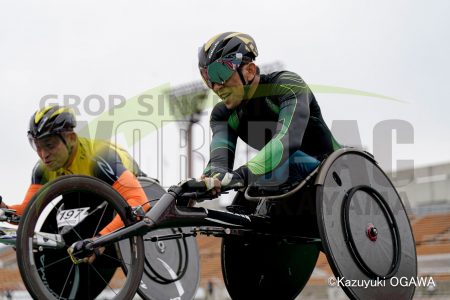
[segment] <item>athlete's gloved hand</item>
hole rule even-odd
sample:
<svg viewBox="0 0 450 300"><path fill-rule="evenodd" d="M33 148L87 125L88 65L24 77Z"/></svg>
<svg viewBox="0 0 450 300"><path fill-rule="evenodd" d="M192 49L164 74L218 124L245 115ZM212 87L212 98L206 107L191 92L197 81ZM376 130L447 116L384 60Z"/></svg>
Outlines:
<svg viewBox="0 0 450 300"><path fill-rule="evenodd" d="M0 195L0 221L4 221L9 222L13 224L18 224L20 220L20 216L17 215L15 210L11 209L10 210L6 204L2 202L2 198Z"/></svg>
<svg viewBox="0 0 450 300"><path fill-rule="evenodd" d="M205 183L207 187L207 190L212 190L212 194L220 193L220 191L224 188L231 186L235 187L238 186L244 186L244 183L239 174L235 172L227 172L223 173L216 173L209 177L202 175L201 178Z"/></svg>
<svg viewBox="0 0 450 300"><path fill-rule="evenodd" d="M72 244L67 250L74 264L85 263L91 264L95 261L96 257L100 256L104 252L105 248L103 247L98 248L91 250L87 249L87 246L92 243L95 238L87 239L78 241Z"/></svg>
<svg viewBox="0 0 450 300"><path fill-rule="evenodd" d="M201 176L200 180L204 182L206 186L206 190L211 192L214 195L220 193L221 187L221 182L216 174L215 176L211 177L207 177L204 175Z"/></svg>

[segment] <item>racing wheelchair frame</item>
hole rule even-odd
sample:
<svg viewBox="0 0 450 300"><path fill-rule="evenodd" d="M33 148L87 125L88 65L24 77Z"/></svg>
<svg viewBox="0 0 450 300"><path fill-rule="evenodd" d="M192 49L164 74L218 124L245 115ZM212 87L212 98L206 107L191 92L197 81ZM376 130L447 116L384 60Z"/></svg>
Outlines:
<svg viewBox="0 0 450 300"><path fill-rule="evenodd" d="M188 207L188 201L194 199L210 199L215 197L204 191L204 183L191 180L172 187L166 192L153 181L158 200L146 214L139 208L131 209L118 193L102 181L81 176L62 177L45 186L29 204L19 226L17 244L17 257L23 280L31 295L39 299L94 299L104 290L111 290L113 299L131 299L137 291L145 299L185 299L193 298L198 282L198 252L193 237L199 233L222 237L222 268L226 286L233 299L293 299L301 292L312 273L320 251L324 251L336 278L384 282L383 287L363 287L341 286L350 299L380 299L388 296L397 299L412 299L415 287L392 286L389 279L393 277L417 277L417 264L414 239L409 221L402 202L391 182L369 153L345 147L332 153L317 169L292 190L282 195L272 195L265 190L245 189L239 186L229 187L239 190L228 212L196 207ZM151 267L159 259L160 251L149 259L144 239L157 246L161 241L188 240L195 245L184 246L186 255L178 260L175 268L168 268L165 261L164 270L153 270L154 277L145 273L146 261ZM164 272L169 275L160 282L163 291L157 296L143 290L143 278L161 279ZM91 240L112 218L120 218L126 226L116 231ZM80 263L79 259L102 247L107 250L91 264ZM84 250L69 255L66 250L75 241L86 240ZM176 286L176 295L168 295L168 283ZM61 276L64 269L68 276ZM178 242L178 254L182 248Z"/></svg>

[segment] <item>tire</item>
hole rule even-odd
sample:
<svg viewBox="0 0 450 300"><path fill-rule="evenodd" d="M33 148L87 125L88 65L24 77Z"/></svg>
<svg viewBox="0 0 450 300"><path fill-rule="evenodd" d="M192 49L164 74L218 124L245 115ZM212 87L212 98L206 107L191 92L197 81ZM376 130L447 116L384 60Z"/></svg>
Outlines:
<svg viewBox="0 0 450 300"><path fill-rule="evenodd" d="M139 285L143 270L144 260L144 245L142 236L136 236L123 241L129 244L130 254L125 260L119 249L118 243L107 246L105 252L91 264L82 263L77 265L73 264L67 252L67 248L75 242L79 240L93 237L118 214L126 226L132 222L127 216L128 203L110 186L97 178L75 175L61 177L45 185L32 199L25 210L18 228L17 249L17 257L20 273L27 289L34 299L95 299L99 297L111 299L129 299L133 298ZM62 235L63 243L59 249L39 247L33 244L35 232L42 232ZM66 218L72 210L71 218ZM73 217L77 212L79 217ZM65 225L70 220L71 224Z"/></svg>
<svg viewBox="0 0 450 300"><path fill-rule="evenodd" d="M350 299L413 299L415 291L415 285L404 285L396 284L390 278L417 278L417 258L414 238L405 208L398 193L390 180L372 157L367 153L353 149L341 149L330 155L324 163L319 172L316 184L317 221L325 254L336 278L344 278L349 281L370 282L369 286L362 286L342 285L341 287Z"/></svg>

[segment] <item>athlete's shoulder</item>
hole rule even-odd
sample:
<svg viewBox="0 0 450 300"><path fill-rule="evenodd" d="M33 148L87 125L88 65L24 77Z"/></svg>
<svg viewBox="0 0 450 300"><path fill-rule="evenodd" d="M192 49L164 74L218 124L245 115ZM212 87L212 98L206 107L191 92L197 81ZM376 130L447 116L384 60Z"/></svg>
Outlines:
<svg viewBox="0 0 450 300"><path fill-rule="evenodd" d="M93 176L102 180L112 185L115 181L116 182L121 175L125 170L121 157L111 144L99 141L95 141L94 148L94 154L91 158L92 164L92 169L91 171Z"/></svg>
<svg viewBox="0 0 450 300"><path fill-rule="evenodd" d="M289 71L280 71L265 75L264 83L260 90L266 96L268 96L274 99L278 99L285 96L295 94L300 94L308 92L308 87L302 78L297 74L293 72Z"/></svg>
<svg viewBox="0 0 450 300"><path fill-rule="evenodd" d="M304 81L298 74L291 71L284 70L286 71L280 71L272 73L266 75L266 79L267 83L278 84L300 85L305 85Z"/></svg>
<svg viewBox="0 0 450 300"><path fill-rule="evenodd" d="M119 148L112 143L108 141L99 139L92 139L81 137L79 137L79 142L80 152L84 152L85 156L91 159L100 156L108 156L116 153Z"/></svg>
<svg viewBox="0 0 450 300"><path fill-rule="evenodd" d="M100 150L107 148L110 143L106 141L98 139L93 139L82 137L78 137L78 142L79 146L84 149L88 152L94 154Z"/></svg>
<svg viewBox="0 0 450 300"><path fill-rule="evenodd" d="M95 159L99 158L111 162L115 161L120 158L119 157L119 153L118 153L121 148L120 148L114 144L108 141L96 139L97 140L88 140L89 146L92 150L92 158Z"/></svg>
<svg viewBox="0 0 450 300"><path fill-rule="evenodd" d="M36 163L32 171L32 180L31 178L32 184L40 184L42 185L48 182L48 173L49 171L41 161L40 161Z"/></svg>

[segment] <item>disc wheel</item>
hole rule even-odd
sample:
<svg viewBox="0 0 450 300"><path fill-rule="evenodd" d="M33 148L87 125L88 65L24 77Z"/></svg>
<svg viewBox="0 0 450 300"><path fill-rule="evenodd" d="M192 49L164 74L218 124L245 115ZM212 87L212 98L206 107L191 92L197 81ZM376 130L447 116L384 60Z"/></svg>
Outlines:
<svg viewBox="0 0 450 300"><path fill-rule="evenodd" d="M103 254L95 259L92 264L74 264L67 252L67 248L77 241L94 237L117 215L126 226L132 222L127 216L126 209L128 205L125 201L113 188L102 181L92 177L71 175L59 178L42 187L29 203L22 218L18 229L17 250L18 265L23 280L29 292L34 299L131 299L135 294L142 275L144 246L142 237L138 236L121 241L128 244L130 253L129 257L125 259L119 250L118 242L107 246Z"/></svg>
<svg viewBox="0 0 450 300"><path fill-rule="evenodd" d="M294 299L302 290L310 277L318 258L319 251L317 246L313 244L292 244L281 241L252 239L237 237L225 237L222 242L222 272L227 289L232 299L281 299L285 300Z"/></svg>
<svg viewBox="0 0 450 300"><path fill-rule="evenodd" d="M351 299L410 299L414 296L415 285L403 286L393 279L405 277L409 280L417 276L417 266L415 244L410 224L402 202L396 190L389 179L372 158L364 152L354 151L340 151L329 157L320 171L317 190L317 197L318 225L327 258L339 284Z"/></svg>
<svg viewBox="0 0 450 300"><path fill-rule="evenodd" d="M200 274L199 259L199 254L197 244L195 237L187 237L175 239L152 241L154 238L164 236L190 232L191 228L168 228L149 232L144 236L145 254L144 270L138 291L139 296L146 300L172 299L187 300L194 299L199 281ZM140 177L138 179L150 202L152 208L166 192L156 181L150 178ZM125 243L120 243L121 253L128 258L129 250L129 244Z"/></svg>

